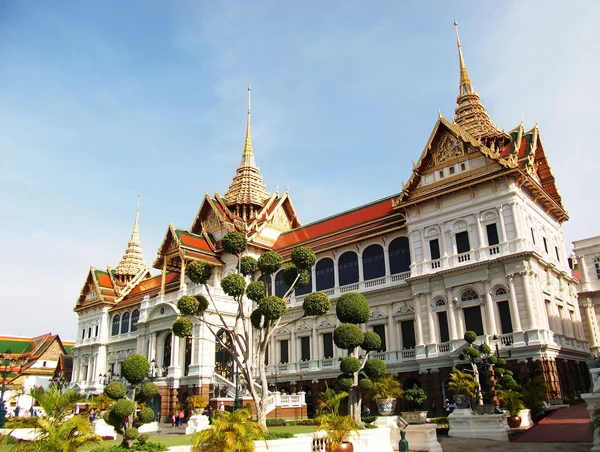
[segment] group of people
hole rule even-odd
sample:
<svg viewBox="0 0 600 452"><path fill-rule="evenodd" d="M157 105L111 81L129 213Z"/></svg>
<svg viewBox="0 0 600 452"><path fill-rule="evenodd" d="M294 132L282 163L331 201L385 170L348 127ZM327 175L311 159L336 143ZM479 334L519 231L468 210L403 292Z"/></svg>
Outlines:
<svg viewBox="0 0 600 452"><path fill-rule="evenodd" d="M183 409L178 410L172 414L171 418L172 422L172 427L181 428L183 427L184 419L185 417L185 413Z"/></svg>

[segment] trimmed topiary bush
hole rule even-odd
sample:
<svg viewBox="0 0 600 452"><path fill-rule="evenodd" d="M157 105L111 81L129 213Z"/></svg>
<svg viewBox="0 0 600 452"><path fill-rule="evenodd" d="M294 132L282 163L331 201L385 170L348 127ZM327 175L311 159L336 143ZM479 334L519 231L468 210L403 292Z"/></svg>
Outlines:
<svg viewBox="0 0 600 452"><path fill-rule="evenodd" d="M187 337L192 336L193 332L193 322L189 318L185 317L181 317L176 319L172 325L172 330L175 335L179 337Z"/></svg>
<svg viewBox="0 0 600 452"><path fill-rule="evenodd" d="M361 345L364 339L364 334L361 329L357 325L351 324L345 324L338 326L334 331L334 335L333 339L336 346L343 349L349 350L349 351Z"/></svg>
<svg viewBox="0 0 600 452"><path fill-rule="evenodd" d="M202 295L197 295L194 297L198 302L198 310L197 315L199 315L203 314L206 309L208 308L209 304L209 302L207 298Z"/></svg>
<svg viewBox="0 0 600 452"><path fill-rule="evenodd" d="M252 274L258 270L258 261L254 258L250 256L243 256L240 260L240 271L242 275L247 276Z"/></svg>
<svg viewBox="0 0 600 452"><path fill-rule="evenodd" d="M260 256L258 260L258 266L262 274L272 274L276 272L281 266L282 262L282 258L277 252L273 251L267 251Z"/></svg>
<svg viewBox="0 0 600 452"><path fill-rule="evenodd" d="M137 394L138 400L143 401L149 400L154 397L158 394L159 390L157 385L151 382L144 382L141 386Z"/></svg>
<svg viewBox="0 0 600 452"><path fill-rule="evenodd" d="M246 236L244 233L237 231L230 231L224 235L221 241L221 244L226 253L237 255L246 250L247 246L247 241Z"/></svg>
<svg viewBox="0 0 600 452"><path fill-rule="evenodd" d="M364 339L362 345L361 343L361 348L366 351L376 351L382 349L382 344L380 336L376 333L371 331L364 332Z"/></svg>
<svg viewBox="0 0 600 452"><path fill-rule="evenodd" d="M380 378L384 376L387 370L385 362L379 359L370 359L365 362L364 371L367 376L372 379L376 378Z"/></svg>
<svg viewBox="0 0 600 452"><path fill-rule="evenodd" d="M311 268L315 264L316 260L316 256L314 252L311 248L301 246L296 248L291 254L291 260L294 265L300 270L307 270Z"/></svg>
<svg viewBox="0 0 600 452"><path fill-rule="evenodd" d="M111 408L111 413L122 420L126 417L130 415L134 412L134 402L128 399L119 399Z"/></svg>
<svg viewBox="0 0 600 452"><path fill-rule="evenodd" d="M340 366L340 370L345 374L353 374L359 371L361 366L361 363L359 359L355 357L346 357L341 360Z"/></svg>
<svg viewBox="0 0 600 452"><path fill-rule="evenodd" d="M341 295L336 304L336 317L343 323L360 324L369 321L370 311L368 303L365 297L361 294L354 292L348 292Z"/></svg>
<svg viewBox="0 0 600 452"><path fill-rule="evenodd" d="M369 378L363 378L359 380L359 384L358 385L360 390L365 392L369 392L373 389L374 385L373 381Z"/></svg>
<svg viewBox="0 0 600 452"><path fill-rule="evenodd" d="M110 383L106 386L104 390L104 394L108 397L113 400L117 400L125 397L127 393L126 385L120 382L116 381Z"/></svg>
<svg viewBox="0 0 600 452"><path fill-rule="evenodd" d="M143 435L139 435L137 439L138 443L142 445L146 444L149 440L150 439L150 435L148 434L141 434Z"/></svg>
<svg viewBox="0 0 600 452"><path fill-rule="evenodd" d="M306 286L310 281L310 275L309 271L305 270L298 271L298 268L292 264L284 269L283 278L286 285L291 287L295 282L294 288L300 288ZM296 278L299 275L297 282Z"/></svg>
<svg viewBox="0 0 600 452"><path fill-rule="evenodd" d="M324 315L328 312L331 307L331 303L329 297L325 293L321 292L313 292L305 297L303 303L303 308L305 315L309 316L313 316Z"/></svg>
<svg viewBox="0 0 600 452"><path fill-rule="evenodd" d="M251 300L258 303L261 300L266 297L266 284L262 281L255 281L247 285L246 291L246 296Z"/></svg>
<svg viewBox="0 0 600 452"><path fill-rule="evenodd" d="M251 314L250 318L252 326L256 329L260 329L261 327L261 323L263 323L263 317L262 312L260 308L256 308Z"/></svg>
<svg viewBox="0 0 600 452"><path fill-rule="evenodd" d="M473 331L467 331L464 335L464 339L466 342L470 344L474 343L477 339L477 334Z"/></svg>
<svg viewBox="0 0 600 452"><path fill-rule="evenodd" d="M205 284L210 278L212 274L212 266L207 263L199 261L194 261L187 266L186 270L186 274L193 283L198 284Z"/></svg>
<svg viewBox="0 0 600 452"><path fill-rule="evenodd" d="M154 421L155 415L153 409L149 407L148 407L141 409L138 415L138 419L141 424L149 423Z"/></svg>
<svg viewBox="0 0 600 452"><path fill-rule="evenodd" d="M274 296L270 296L262 300L260 304L260 309L263 316L268 320L274 321L280 318L284 315L287 310L287 307L284 300L278 297Z"/></svg>
<svg viewBox="0 0 600 452"><path fill-rule="evenodd" d="M199 304L198 300L194 297L190 296L184 296L180 297L177 303L177 308L183 315L187 315L191 316L197 314L199 309Z"/></svg>
<svg viewBox="0 0 600 452"><path fill-rule="evenodd" d="M342 374L337 377L337 383L340 388L345 391L348 391L352 387L354 383L354 379L351 375L347 374Z"/></svg>
<svg viewBox="0 0 600 452"><path fill-rule="evenodd" d="M237 273L233 273L224 277L221 281L221 286L224 292L231 297L235 297L243 295L246 287L246 282L243 276Z"/></svg>

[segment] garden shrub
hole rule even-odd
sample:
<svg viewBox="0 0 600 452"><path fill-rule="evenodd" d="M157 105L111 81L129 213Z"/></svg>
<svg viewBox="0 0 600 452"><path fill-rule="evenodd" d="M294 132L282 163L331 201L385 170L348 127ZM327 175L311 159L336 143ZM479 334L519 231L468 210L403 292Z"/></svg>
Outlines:
<svg viewBox="0 0 600 452"><path fill-rule="evenodd" d="M243 276L247 276L252 274L258 270L258 263L256 259L250 256L243 256L240 260L240 270Z"/></svg>
<svg viewBox="0 0 600 452"><path fill-rule="evenodd" d="M194 315L198 312L199 306L199 302L195 297L191 296L181 296L178 300L176 305L178 310L184 315Z"/></svg>
<svg viewBox="0 0 600 452"><path fill-rule="evenodd" d="M336 304L336 314L341 323L358 324L365 323L369 320L370 314L370 309L366 298L361 294L354 292L348 292L341 295Z"/></svg>
<svg viewBox="0 0 600 452"><path fill-rule="evenodd" d="M277 252L273 251L267 251L260 256L258 260L258 266L262 274L272 274L276 272L281 266L282 262L282 258Z"/></svg>
<svg viewBox="0 0 600 452"><path fill-rule="evenodd" d="M207 263L198 261L194 261L187 266L186 270L186 274L194 284L205 284L210 278L212 274L212 266Z"/></svg>
<svg viewBox="0 0 600 452"><path fill-rule="evenodd" d="M312 316L323 315L327 313L331 307L331 303L329 297L325 293L321 292L313 292L305 297L303 303L303 309L307 316Z"/></svg>
<svg viewBox="0 0 600 452"><path fill-rule="evenodd" d="M121 367L123 376L127 381L133 385L139 384L147 378L150 370L150 364L146 358L140 354L132 354L124 360Z"/></svg>
<svg viewBox="0 0 600 452"><path fill-rule="evenodd" d="M221 281L221 286L224 292L229 296L234 297L243 295L246 287L246 283L245 278L241 275L236 273L232 273L224 277Z"/></svg>
<svg viewBox="0 0 600 452"><path fill-rule="evenodd" d="M361 345L364 339L364 334L359 326L353 324L345 323L337 327L334 331L334 342L337 347L343 349L347 350L351 350Z"/></svg>
<svg viewBox="0 0 600 452"><path fill-rule="evenodd" d="M251 300L258 303L261 300L266 297L266 284L262 281L255 281L247 285L246 291L246 296Z"/></svg>
<svg viewBox="0 0 600 452"><path fill-rule="evenodd" d="M193 331L193 322L189 318L185 317L180 317L174 321L171 328L174 334L179 337L188 337L192 335Z"/></svg>
<svg viewBox="0 0 600 452"><path fill-rule="evenodd" d="M265 440L269 440L284 439L292 438L295 436L290 432L270 432L263 435L263 439Z"/></svg>
<svg viewBox="0 0 600 452"><path fill-rule="evenodd" d="M246 236L244 233L237 231L230 231L224 235L221 241L221 244L226 253L237 255L243 251L247 249L247 241Z"/></svg>
<svg viewBox="0 0 600 452"><path fill-rule="evenodd" d="M116 381L110 383L106 386L104 390L104 394L108 397L113 400L117 400L125 397L127 393L126 385L120 382Z"/></svg>
<svg viewBox="0 0 600 452"><path fill-rule="evenodd" d="M370 424L376 420L377 418L377 416L362 416L361 418L362 422L366 424Z"/></svg>
<svg viewBox="0 0 600 452"><path fill-rule="evenodd" d="M285 426L285 420L280 418L274 418L272 419L267 419L267 422L266 420L267 427L272 426Z"/></svg>
<svg viewBox="0 0 600 452"><path fill-rule="evenodd" d="M293 264L300 270L307 270L315 264L316 260L316 256L314 252L311 248L307 247L300 246L293 250L290 257Z"/></svg>

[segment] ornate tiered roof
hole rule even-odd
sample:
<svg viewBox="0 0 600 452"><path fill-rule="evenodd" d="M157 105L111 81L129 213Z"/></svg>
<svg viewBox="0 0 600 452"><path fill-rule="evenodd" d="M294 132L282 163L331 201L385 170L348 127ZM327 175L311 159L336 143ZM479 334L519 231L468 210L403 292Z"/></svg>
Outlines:
<svg viewBox="0 0 600 452"><path fill-rule="evenodd" d="M250 219L255 213L271 196L267 191L255 161L252 147L250 117L250 96L251 88L248 86L248 105L246 135L244 147L241 162L237 170L229 189L224 196L227 206L235 211L236 215L240 216L245 220Z"/></svg>
<svg viewBox="0 0 600 452"><path fill-rule="evenodd" d="M141 246L138 227L139 213L139 194L138 197L138 202L132 234L123 258L115 270L115 275L123 281L128 281L132 279L142 271L148 269Z"/></svg>

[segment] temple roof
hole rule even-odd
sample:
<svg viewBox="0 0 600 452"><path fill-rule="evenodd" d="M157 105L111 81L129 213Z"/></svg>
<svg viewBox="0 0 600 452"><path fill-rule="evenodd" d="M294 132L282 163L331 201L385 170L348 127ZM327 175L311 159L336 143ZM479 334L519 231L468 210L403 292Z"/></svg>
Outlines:
<svg viewBox="0 0 600 452"><path fill-rule="evenodd" d="M124 276L135 277L140 271L148 269L148 267L145 261L140 241L138 228L139 212L139 194L138 197L138 204L132 233L125 253L121 261L115 270L115 275L120 277Z"/></svg>

